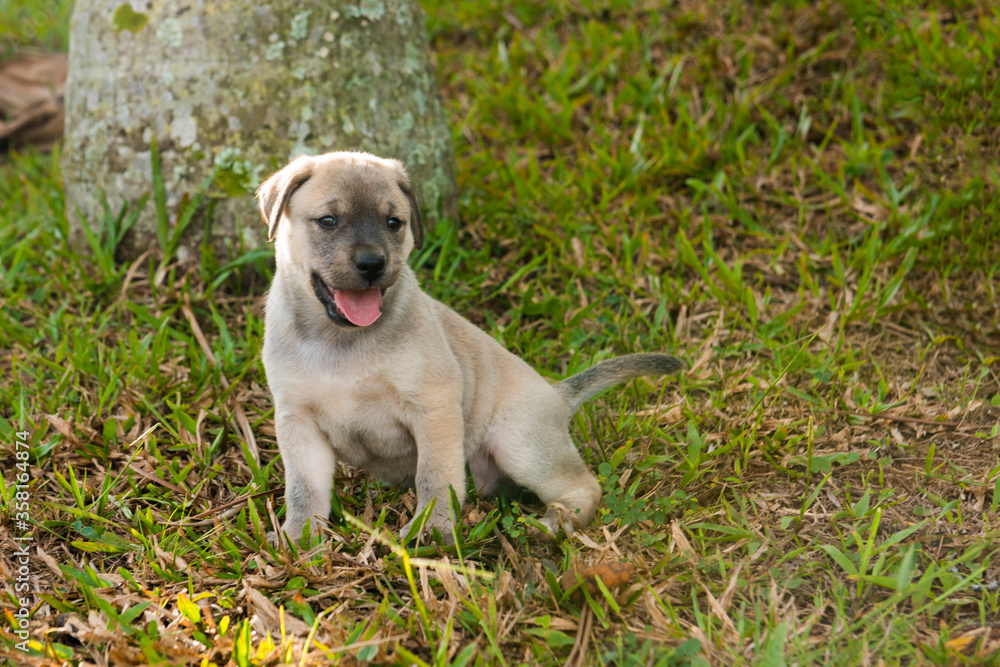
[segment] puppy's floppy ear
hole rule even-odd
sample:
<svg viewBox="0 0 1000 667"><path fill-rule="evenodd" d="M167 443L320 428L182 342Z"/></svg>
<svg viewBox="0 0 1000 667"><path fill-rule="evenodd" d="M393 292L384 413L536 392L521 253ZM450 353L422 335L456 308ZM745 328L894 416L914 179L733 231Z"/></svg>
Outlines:
<svg viewBox="0 0 1000 667"><path fill-rule="evenodd" d="M274 241L277 227L287 202L296 189L313 175L313 159L307 156L301 156L293 161L262 183L255 194L261 214L268 227L268 241Z"/></svg>
<svg viewBox="0 0 1000 667"><path fill-rule="evenodd" d="M414 188L402 163L398 161L393 160L397 178L397 185L406 196L409 201L411 212L410 221L409 221L414 240L415 249L422 249L424 233L421 215Z"/></svg>

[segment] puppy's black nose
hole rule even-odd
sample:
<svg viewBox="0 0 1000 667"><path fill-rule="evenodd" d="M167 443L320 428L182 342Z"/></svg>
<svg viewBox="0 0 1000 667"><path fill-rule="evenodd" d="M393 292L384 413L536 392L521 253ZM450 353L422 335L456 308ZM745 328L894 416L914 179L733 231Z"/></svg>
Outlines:
<svg viewBox="0 0 1000 667"><path fill-rule="evenodd" d="M385 258L381 255L370 252L361 252L355 256L354 260L356 268L363 277L371 283L381 276L385 267Z"/></svg>

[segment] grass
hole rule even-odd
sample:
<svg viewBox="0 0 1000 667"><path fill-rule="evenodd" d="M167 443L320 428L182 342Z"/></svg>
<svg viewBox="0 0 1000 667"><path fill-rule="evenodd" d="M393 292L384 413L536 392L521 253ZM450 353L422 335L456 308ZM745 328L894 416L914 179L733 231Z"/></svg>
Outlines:
<svg viewBox="0 0 1000 667"><path fill-rule="evenodd" d="M416 264L424 286L552 379L580 370L601 358L634 351L672 350L690 362L687 374L664 383L640 380L591 402L573 419L572 432L604 486L605 500L595 525L555 546L529 538L531 501L472 499L457 548L402 549L390 538L414 506L413 495L345 469L337 480L334 517L325 539L276 551L263 537L283 511L272 408L260 362L262 285L242 291L212 258L184 267L153 256L132 267L108 262L111 242L131 213L109 209L93 259L70 252L57 156L13 154L0 167L0 364L0 437L7 464L0 493L4 614L1 649L14 664L329 664L333 663L670 665L705 664L998 664L998 527L1000 496L1000 211L998 155L1000 13L992 3L740 2L425 2L428 22L457 148L463 222L437 224ZM17 651L14 541L18 508L16 432L27 432L31 549L30 654ZM625 585L568 591L562 576L577 567L619 561L635 567ZM66 10L62 7L45 43L64 47ZM23 3L0 5L0 25L18 21Z"/></svg>

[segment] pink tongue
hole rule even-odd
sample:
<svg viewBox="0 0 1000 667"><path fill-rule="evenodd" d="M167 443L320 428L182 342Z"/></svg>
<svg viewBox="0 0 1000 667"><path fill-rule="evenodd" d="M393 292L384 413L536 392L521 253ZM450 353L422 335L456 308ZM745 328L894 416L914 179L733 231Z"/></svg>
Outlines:
<svg viewBox="0 0 1000 667"><path fill-rule="evenodd" d="M378 287L360 290L334 290L334 296L335 304L349 321L358 326L368 326L377 320L381 314L380 308L382 301L381 291Z"/></svg>

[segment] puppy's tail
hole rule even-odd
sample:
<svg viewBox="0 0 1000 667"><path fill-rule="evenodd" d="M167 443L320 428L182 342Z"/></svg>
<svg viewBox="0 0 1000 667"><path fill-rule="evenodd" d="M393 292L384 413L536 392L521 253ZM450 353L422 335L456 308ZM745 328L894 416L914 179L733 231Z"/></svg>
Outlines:
<svg viewBox="0 0 1000 667"><path fill-rule="evenodd" d="M562 395L574 413L581 404L608 388L636 377L651 375L665 375L683 368L684 364L673 356L662 354L632 354L604 361L593 366L554 385Z"/></svg>

